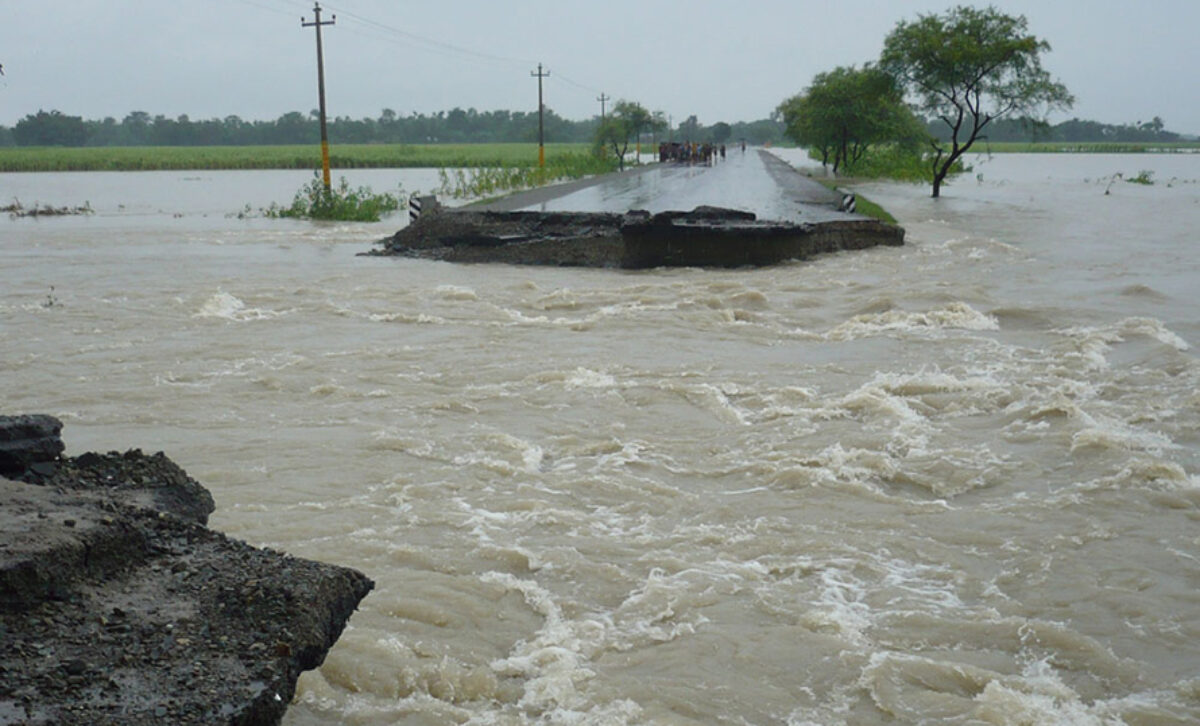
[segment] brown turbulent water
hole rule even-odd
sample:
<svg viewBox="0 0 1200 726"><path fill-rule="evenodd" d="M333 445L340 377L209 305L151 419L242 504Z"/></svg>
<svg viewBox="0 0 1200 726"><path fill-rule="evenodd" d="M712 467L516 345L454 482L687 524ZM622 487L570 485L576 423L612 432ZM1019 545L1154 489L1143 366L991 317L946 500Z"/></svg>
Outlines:
<svg viewBox="0 0 1200 726"><path fill-rule="evenodd" d="M0 221L0 378L5 413L47 412L65 419L68 450L163 449L216 495L215 526L240 539L362 569L379 583L322 668L303 678L287 724L1182 724L1200 721L1200 263L1200 156L1008 156L977 160L976 170L931 201L925 188L880 184L862 189L902 219L910 244L758 270L633 272L472 266L354 256L397 223L361 227L231 219L224 213L288 197L305 175L272 173L0 175L0 197L96 207L93 218ZM353 182L431 187L431 176L375 173ZM1152 187L1112 179L1153 169Z"/></svg>

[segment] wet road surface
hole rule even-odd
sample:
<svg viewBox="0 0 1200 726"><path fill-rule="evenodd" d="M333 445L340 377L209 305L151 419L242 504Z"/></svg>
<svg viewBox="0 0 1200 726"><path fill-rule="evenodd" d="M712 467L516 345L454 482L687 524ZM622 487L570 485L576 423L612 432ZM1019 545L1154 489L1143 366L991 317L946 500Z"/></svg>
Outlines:
<svg viewBox="0 0 1200 726"><path fill-rule="evenodd" d="M635 208L655 213L673 210L689 211L703 205L737 209L755 213L759 219L808 223L856 218L836 210L841 195L802 175L770 152L752 149L745 152L735 149L723 160L717 159L712 166L671 163L656 164L629 172L604 176L594 180L538 190L512 197L503 207L510 210L624 213Z"/></svg>

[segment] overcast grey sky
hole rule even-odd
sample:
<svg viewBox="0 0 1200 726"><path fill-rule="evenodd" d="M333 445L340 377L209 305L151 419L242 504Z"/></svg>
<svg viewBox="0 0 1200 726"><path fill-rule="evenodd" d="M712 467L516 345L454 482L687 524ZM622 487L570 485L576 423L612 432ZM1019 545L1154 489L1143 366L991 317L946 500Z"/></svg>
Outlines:
<svg viewBox="0 0 1200 726"><path fill-rule="evenodd" d="M338 19L324 34L329 113L334 116L376 117L387 107L403 115L454 108L537 110L537 85L530 73L540 61L551 73L545 88L547 106L575 120L598 114L600 92L670 114L676 123L693 113L704 123L765 118L784 98L802 90L817 72L873 60L896 21L948 9L953 0L744 0L740 2L641 0L332 0L321 7ZM0 0L4 21L0 28L0 124L10 125L42 108L90 118L122 117L134 110L196 119L238 115L245 119L272 119L292 110L307 112L317 106L314 33L300 26L301 15L311 21L313 0ZM1072 115L1115 124L1163 117L1169 130L1200 134L1200 0L996 0L992 4L1009 13L1026 15L1032 32L1053 45L1044 63L1078 97Z"/></svg>

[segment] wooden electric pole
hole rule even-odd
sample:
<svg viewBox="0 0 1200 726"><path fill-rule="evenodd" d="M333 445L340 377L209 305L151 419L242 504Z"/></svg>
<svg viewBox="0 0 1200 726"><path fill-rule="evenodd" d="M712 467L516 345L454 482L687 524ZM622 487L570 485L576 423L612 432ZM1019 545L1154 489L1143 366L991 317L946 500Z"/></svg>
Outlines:
<svg viewBox="0 0 1200 726"><path fill-rule="evenodd" d="M605 105L607 100L611 100L612 99L602 92L600 96L595 100L598 100L601 104L602 111L601 116L602 124L606 117L606 107Z"/></svg>
<svg viewBox="0 0 1200 726"><path fill-rule="evenodd" d="M544 141L544 114L543 91L543 78L550 76L550 72L546 70L543 74L543 65L539 63L537 73L531 71L530 75L538 78L539 116L539 168L544 167L545 162Z"/></svg>
<svg viewBox="0 0 1200 726"><path fill-rule="evenodd" d="M331 16L329 21L321 21L321 9L319 3L316 3L314 8L315 22L306 22L302 16L302 27L315 27L318 71L319 117L322 157L323 184L327 192L331 189L331 183L329 149L327 127L325 89L323 61L322 33L321 28L325 25L335 25L336 15Z"/></svg>

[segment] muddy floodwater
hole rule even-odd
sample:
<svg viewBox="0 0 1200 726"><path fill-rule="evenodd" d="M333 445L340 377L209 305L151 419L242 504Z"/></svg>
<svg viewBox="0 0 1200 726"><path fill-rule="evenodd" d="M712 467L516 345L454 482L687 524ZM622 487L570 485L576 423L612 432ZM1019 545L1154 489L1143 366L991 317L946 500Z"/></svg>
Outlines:
<svg viewBox="0 0 1200 726"><path fill-rule="evenodd" d="M213 526L239 539L361 569L378 583L321 669L302 677L288 726L414 724L1194 724L1200 716L1200 155L1016 155L974 159L975 168L932 201L926 187L876 183L859 189L894 213L908 231L906 243L761 269L627 271L514 267L355 256L401 224L329 225L228 217L248 203L286 202L309 175L291 172L0 175L0 199L94 207L92 217L0 220L0 394L4 413L50 413L63 419L68 450L162 449L215 494ZM436 173L372 171L350 176L351 184L432 189ZM1153 186L1114 179L1152 170Z"/></svg>

